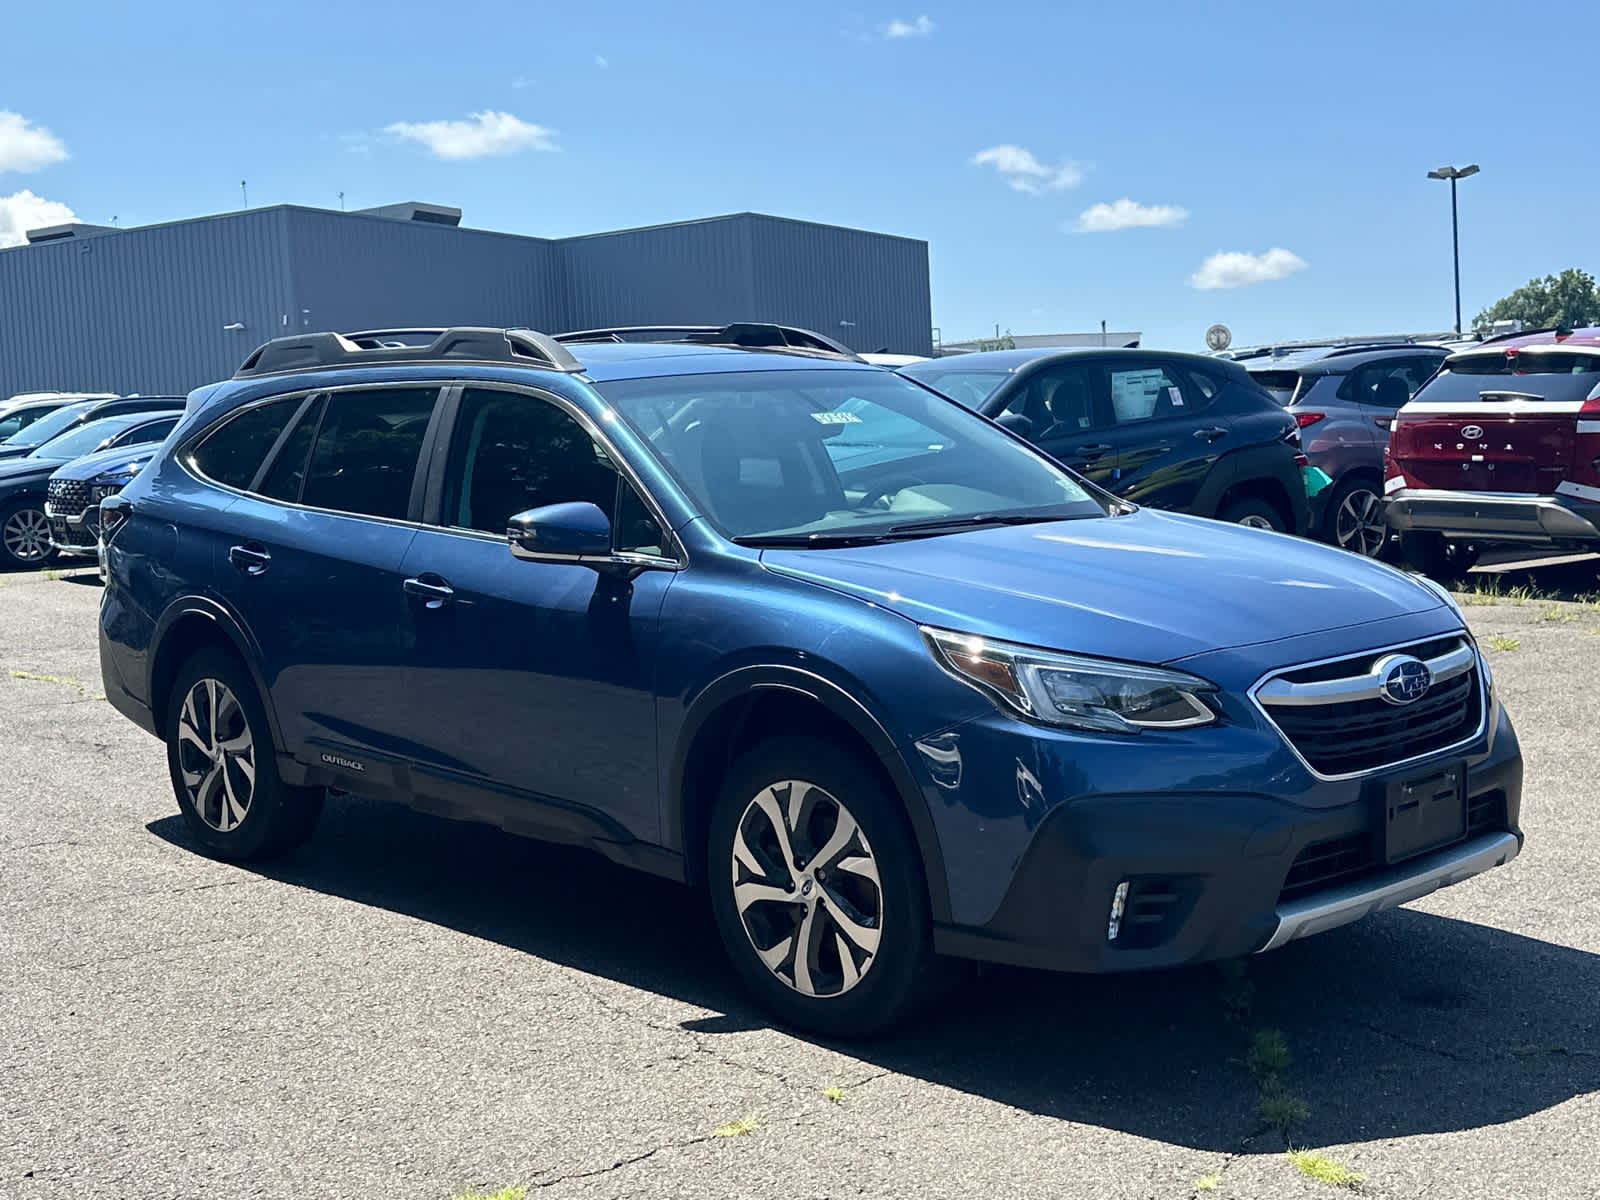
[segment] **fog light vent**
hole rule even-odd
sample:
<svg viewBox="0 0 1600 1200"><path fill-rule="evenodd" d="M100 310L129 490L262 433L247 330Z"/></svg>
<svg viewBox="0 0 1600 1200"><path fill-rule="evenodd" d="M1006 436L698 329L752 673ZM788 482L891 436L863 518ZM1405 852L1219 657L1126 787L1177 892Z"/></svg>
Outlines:
<svg viewBox="0 0 1600 1200"><path fill-rule="evenodd" d="M1123 916L1130 887L1129 881L1125 880L1117 885L1113 894L1108 924L1107 941L1114 941L1119 935Z"/></svg>

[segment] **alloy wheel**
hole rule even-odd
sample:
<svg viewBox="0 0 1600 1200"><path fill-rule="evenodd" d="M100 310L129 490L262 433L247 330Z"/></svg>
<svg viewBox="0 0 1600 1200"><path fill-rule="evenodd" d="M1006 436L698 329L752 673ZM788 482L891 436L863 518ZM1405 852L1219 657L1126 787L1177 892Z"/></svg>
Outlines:
<svg viewBox="0 0 1600 1200"><path fill-rule="evenodd" d="M1389 531L1384 514L1382 501L1374 492L1364 488L1356 488L1343 498L1335 515L1335 540L1339 547L1367 557L1375 557L1381 553L1389 537Z"/></svg>
<svg viewBox="0 0 1600 1200"><path fill-rule="evenodd" d="M255 750L250 727L236 695L224 684L213 678L198 679L186 696L178 721L178 757L180 774L192 809L208 827L223 833L233 832L244 821L254 794L256 773Z"/></svg>
<svg viewBox="0 0 1600 1200"><path fill-rule="evenodd" d="M1240 518L1236 523L1245 527L1270 531L1274 531L1275 527L1269 519L1257 514L1251 513Z"/></svg>
<svg viewBox="0 0 1600 1200"><path fill-rule="evenodd" d="M18 562L25 564L41 562L49 558L52 551L49 523L41 509L23 508L12 513L0 531L0 541L9 555Z"/></svg>
<svg viewBox="0 0 1600 1200"><path fill-rule="evenodd" d="M844 803L823 789L805 781L790 780L771 784L749 801L736 827L730 862L735 910L757 956L782 983L805 996L823 998L842 995L856 986L870 969L879 950L884 909L878 863L863 831Z"/></svg>

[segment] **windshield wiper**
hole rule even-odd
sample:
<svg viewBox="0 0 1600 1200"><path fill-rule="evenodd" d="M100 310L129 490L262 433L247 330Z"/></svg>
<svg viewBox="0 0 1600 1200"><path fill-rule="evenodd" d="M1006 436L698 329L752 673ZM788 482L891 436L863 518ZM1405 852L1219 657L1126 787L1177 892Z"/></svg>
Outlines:
<svg viewBox="0 0 1600 1200"><path fill-rule="evenodd" d="M945 517L893 525L887 532L892 535L928 533L933 534L989 526L1016 525L1051 522L1072 519L1066 514L1012 513L985 513L959 517Z"/></svg>
<svg viewBox="0 0 1600 1200"><path fill-rule="evenodd" d="M1541 394L1506 390L1485 390L1479 392L1480 399L1485 401L1508 400L1517 400L1540 401L1544 399Z"/></svg>
<svg viewBox="0 0 1600 1200"><path fill-rule="evenodd" d="M875 533L816 532L808 534L804 533L736 536L731 539L735 544L756 548L836 548L877 544L894 539L881 532Z"/></svg>

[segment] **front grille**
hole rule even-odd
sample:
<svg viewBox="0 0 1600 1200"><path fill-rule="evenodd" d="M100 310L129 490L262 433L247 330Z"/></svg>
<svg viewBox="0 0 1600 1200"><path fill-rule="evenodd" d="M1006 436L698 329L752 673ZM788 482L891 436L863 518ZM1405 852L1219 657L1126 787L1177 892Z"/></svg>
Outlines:
<svg viewBox="0 0 1600 1200"><path fill-rule="evenodd" d="M47 488L47 499L52 515L76 517L82 514L89 506L89 484L85 481L50 479Z"/></svg>
<svg viewBox="0 0 1600 1200"><path fill-rule="evenodd" d="M83 548L94 548L97 544L97 536L84 525L72 526L59 519L51 519L51 533L52 541L59 546L73 546Z"/></svg>
<svg viewBox="0 0 1600 1200"><path fill-rule="evenodd" d="M1434 684L1421 700L1400 707L1380 698L1341 700L1331 697L1327 703L1310 704L1264 703L1270 719L1314 770L1326 776L1341 776L1374 771L1455 745L1470 737L1481 724L1483 700L1479 674L1475 668ZM1371 655L1278 676L1293 683L1321 682L1364 675L1378 656ZM1461 645L1459 638L1407 648L1406 652L1426 661Z"/></svg>

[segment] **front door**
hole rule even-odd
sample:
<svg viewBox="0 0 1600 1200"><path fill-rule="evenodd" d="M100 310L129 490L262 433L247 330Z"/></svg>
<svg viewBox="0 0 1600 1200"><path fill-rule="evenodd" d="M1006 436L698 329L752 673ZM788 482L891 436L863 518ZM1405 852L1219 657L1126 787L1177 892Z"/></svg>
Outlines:
<svg viewBox="0 0 1600 1200"><path fill-rule="evenodd" d="M1030 439L1052 457L1092 481L1117 492L1115 446L1109 437L1111 417L1096 366L1069 362L1049 364L1020 381L1015 395L1008 401L1005 411L1026 417L1031 427Z"/></svg>
<svg viewBox="0 0 1600 1200"><path fill-rule="evenodd" d="M1116 491L1139 505L1184 512L1192 506L1216 459L1231 448L1234 437L1225 422L1208 419L1205 411L1211 398L1182 371L1156 360L1131 359L1107 364L1103 374L1114 421L1105 439L1116 448Z"/></svg>
<svg viewBox="0 0 1600 1200"><path fill-rule="evenodd" d="M614 548L664 562L673 555L665 533L604 449L572 413L547 397L509 388L467 387L453 419L437 507L404 556L411 726L407 737L420 748L418 791L436 787L445 798L474 795L506 824L516 825L519 805L532 825L592 820L652 843L660 841L654 689L660 608L675 574L667 569L643 569L632 578L586 566L527 562L513 557L504 538L510 517L532 508L570 501L593 501L613 519Z"/></svg>

